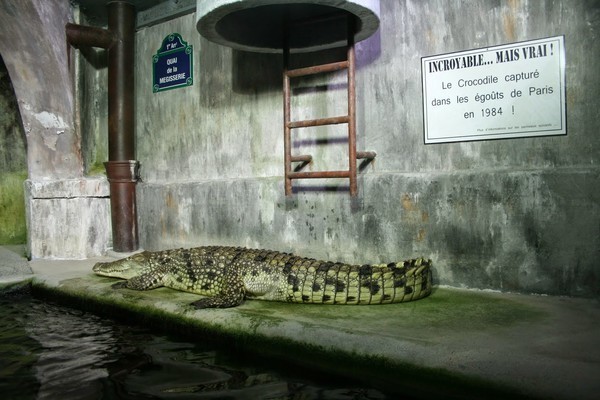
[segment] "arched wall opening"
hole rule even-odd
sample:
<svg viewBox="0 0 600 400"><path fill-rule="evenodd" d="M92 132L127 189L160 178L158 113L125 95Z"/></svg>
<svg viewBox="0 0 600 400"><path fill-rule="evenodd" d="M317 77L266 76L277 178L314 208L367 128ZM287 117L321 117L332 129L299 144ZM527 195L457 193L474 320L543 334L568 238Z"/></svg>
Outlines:
<svg viewBox="0 0 600 400"><path fill-rule="evenodd" d="M42 2L0 3L0 51L13 85L27 146L26 159L27 178L24 185L25 214L27 229L27 253L32 258L51 258L72 259L85 258L103 254L111 245L108 183L105 176L85 176L82 150L82 136L86 134L80 127L74 88L77 77L72 65L65 37L65 24L73 20L73 10L69 2L51 0Z"/></svg>
<svg viewBox="0 0 600 400"><path fill-rule="evenodd" d="M0 55L0 108L1 112L0 117L0 245L26 244L27 236L23 184L27 177L27 163L26 159L27 145L17 101L9 74L1 54Z"/></svg>

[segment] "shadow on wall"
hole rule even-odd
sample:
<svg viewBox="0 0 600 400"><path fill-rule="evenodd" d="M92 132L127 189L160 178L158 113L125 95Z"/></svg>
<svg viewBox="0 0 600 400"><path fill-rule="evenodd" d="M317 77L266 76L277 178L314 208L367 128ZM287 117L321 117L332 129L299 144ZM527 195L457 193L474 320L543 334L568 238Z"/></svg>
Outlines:
<svg viewBox="0 0 600 400"><path fill-rule="evenodd" d="M282 92L282 81L283 59L282 54L250 52L236 50L232 50L232 70L233 92L240 94L250 94L268 92ZM290 60L291 68L295 68L330 63L346 59L346 48L336 48L306 53L293 53ZM356 56L356 67L358 71L374 62L381 56L381 43L380 30L377 30L371 37L356 44L355 48Z"/></svg>
<svg viewBox="0 0 600 400"><path fill-rule="evenodd" d="M104 49L100 49L89 47L83 46L77 48L80 53L91 66L96 69L104 69L108 68L108 51Z"/></svg>
<svg viewBox="0 0 600 400"><path fill-rule="evenodd" d="M0 55L0 108L1 112L0 117L0 244L22 244L26 242L27 238L23 184L27 177L27 167L26 152L27 142L15 93L5 63Z"/></svg>

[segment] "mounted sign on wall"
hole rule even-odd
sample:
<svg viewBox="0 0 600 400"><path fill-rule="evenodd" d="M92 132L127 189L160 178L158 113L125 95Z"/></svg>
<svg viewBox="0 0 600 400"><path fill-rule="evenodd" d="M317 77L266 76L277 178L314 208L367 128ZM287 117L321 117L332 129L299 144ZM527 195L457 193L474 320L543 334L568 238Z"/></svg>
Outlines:
<svg viewBox="0 0 600 400"><path fill-rule="evenodd" d="M554 37L455 53L422 57L423 106L424 114L424 135L426 144L452 142L566 134L565 83L565 59L564 36Z"/></svg>
<svg viewBox="0 0 600 400"><path fill-rule="evenodd" d="M153 57L153 92L157 92L180 87L191 86L193 83L193 46L186 43L178 33L173 33L164 38L160 48Z"/></svg>

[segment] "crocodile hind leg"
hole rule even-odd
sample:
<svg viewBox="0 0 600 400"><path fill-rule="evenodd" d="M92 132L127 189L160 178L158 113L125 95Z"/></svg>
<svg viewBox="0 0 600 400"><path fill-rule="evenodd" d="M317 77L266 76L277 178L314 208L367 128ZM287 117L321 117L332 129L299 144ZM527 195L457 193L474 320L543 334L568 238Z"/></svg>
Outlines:
<svg viewBox="0 0 600 400"><path fill-rule="evenodd" d="M190 304L197 309L212 308L228 308L238 306L244 301L245 295L245 290L242 278L233 268L226 269L224 278L221 284L222 288L219 293L211 297L206 297L192 303Z"/></svg>

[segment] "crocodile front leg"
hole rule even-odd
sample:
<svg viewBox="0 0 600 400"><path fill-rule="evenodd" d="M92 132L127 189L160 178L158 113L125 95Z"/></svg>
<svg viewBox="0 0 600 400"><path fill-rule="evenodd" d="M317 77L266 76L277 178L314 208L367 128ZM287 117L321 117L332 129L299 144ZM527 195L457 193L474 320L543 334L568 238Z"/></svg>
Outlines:
<svg viewBox="0 0 600 400"><path fill-rule="evenodd" d="M228 308L240 305L244 300L246 295L243 281L238 271L231 267L226 269L221 291L212 297L206 297L192 303L190 304L197 309L212 308Z"/></svg>
<svg viewBox="0 0 600 400"><path fill-rule="evenodd" d="M154 289L163 286L164 282L163 282L166 272L158 268L151 271L131 278L125 281L121 281L116 283L112 285L112 288L117 289L125 288L135 290L141 290L141 291Z"/></svg>

